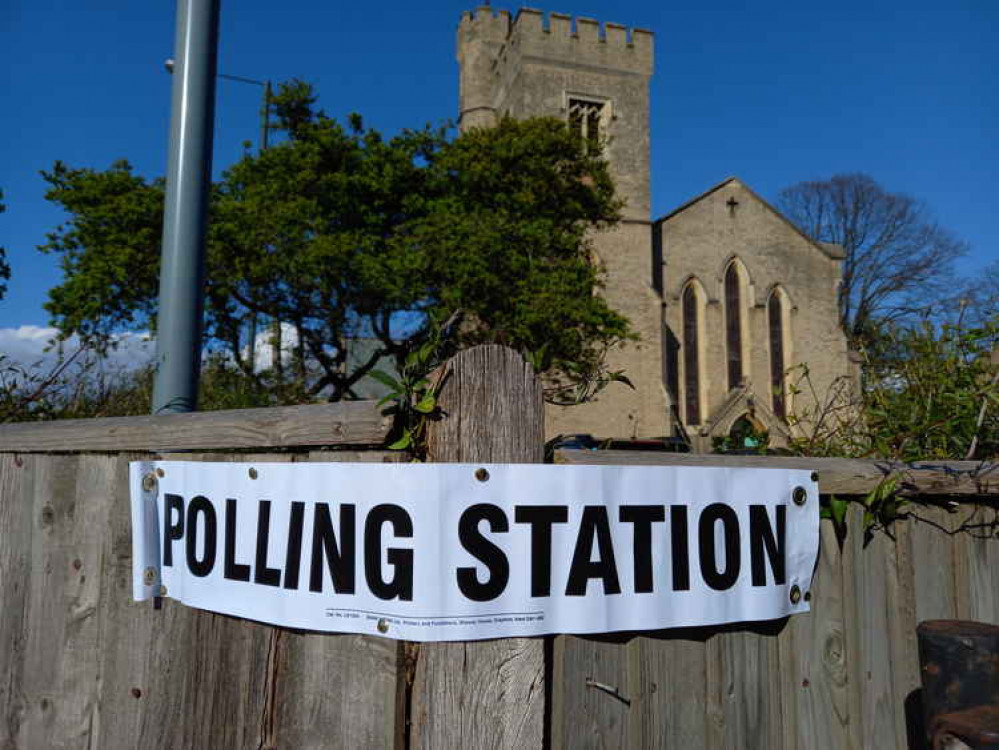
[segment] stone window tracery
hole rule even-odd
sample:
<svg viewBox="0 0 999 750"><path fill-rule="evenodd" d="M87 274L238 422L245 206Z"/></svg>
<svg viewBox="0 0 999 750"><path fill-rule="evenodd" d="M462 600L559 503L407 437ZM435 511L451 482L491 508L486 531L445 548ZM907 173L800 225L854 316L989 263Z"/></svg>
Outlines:
<svg viewBox="0 0 999 750"><path fill-rule="evenodd" d="M778 289L775 289L768 301L769 339L772 401L772 410L775 416L781 419L786 419L785 373L786 368L784 345L784 304Z"/></svg>
<svg viewBox="0 0 999 750"><path fill-rule="evenodd" d="M600 150L603 123L607 102L603 102L572 97L568 99L568 123L571 130L580 136L587 145L588 150Z"/></svg>
<svg viewBox="0 0 999 750"><path fill-rule="evenodd" d="M699 318L697 294L693 282L685 287L682 297L682 346L685 422L690 425L701 424L700 396Z"/></svg>
<svg viewBox="0 0 999 750"><path fill-rule="evenodd" d="M728 386L729 390L736 388L742 383L743 377L742 306L741 282L735 262L729 264L725 274L724 282L727 364Z"/></svg>

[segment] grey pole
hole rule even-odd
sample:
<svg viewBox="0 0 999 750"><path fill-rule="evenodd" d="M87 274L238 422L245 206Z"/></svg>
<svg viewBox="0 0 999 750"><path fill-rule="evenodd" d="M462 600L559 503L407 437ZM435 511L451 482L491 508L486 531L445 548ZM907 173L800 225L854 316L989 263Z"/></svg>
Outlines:
<svg viewBox="0 0 999 750"><path fill-rule="evenodd" d="M196 410L202 339L204 254L207 219L207 206L211 175L219 5L219 0L177 0L177 19L171 109L171 123L160 277L156 364L152 410L154 414Z"/></svg>

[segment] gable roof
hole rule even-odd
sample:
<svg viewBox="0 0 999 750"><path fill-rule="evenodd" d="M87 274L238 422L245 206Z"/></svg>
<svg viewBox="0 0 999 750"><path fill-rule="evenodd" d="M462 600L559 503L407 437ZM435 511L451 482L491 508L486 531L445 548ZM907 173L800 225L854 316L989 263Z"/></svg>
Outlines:
<svg viewBox="0 0 999 750"><path fill-rule="evenodd" d="M749 187L745 182L734 176L731 176L691 199L654 222L660 225L723 188L732 184L736 184L748 193L801 237L829 258L836 260L841 260L846 257L843 248L839 244L815 241L805 233L779 211Z"/></svg>

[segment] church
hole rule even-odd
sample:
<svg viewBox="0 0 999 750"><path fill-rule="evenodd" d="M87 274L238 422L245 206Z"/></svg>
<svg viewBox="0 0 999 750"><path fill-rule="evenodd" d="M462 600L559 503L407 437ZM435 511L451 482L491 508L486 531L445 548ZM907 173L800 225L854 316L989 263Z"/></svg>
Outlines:
<svg viewBox="0 0 999 750"><path fill-rule="evenodd" d="M610 304L628 317L640 338L613 351L607 362L611 370L624 370L635 389L613 383L592 402L572 407L549 406L545 418L547 435L583 433L610 438L686 437L695 450L707 450L718 440L766 430L773 446L782 444L818 419L829 398L853 378L847 342L838 321L837 296L843 253L838 246L814 242L739 179L730 176L660 218L650 215L650 81L654 65L654 37L651 31L524 8L513 15L484 6L461 16L456 51L460 68L460 129L487 127L504 117L553 116L564 120L584 138L604 149L620 197L625 201L621 222L612 229L592 234L593 251L606 271L604 294Z"/></svg>

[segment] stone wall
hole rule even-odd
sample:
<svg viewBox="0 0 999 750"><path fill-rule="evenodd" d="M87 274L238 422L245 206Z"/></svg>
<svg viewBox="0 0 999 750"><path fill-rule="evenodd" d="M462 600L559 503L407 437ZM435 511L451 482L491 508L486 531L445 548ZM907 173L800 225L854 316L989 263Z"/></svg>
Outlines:
<svg viewBox="0 0 999 750"><path fill-rule="evenodd" d="M842 274L835 250L813 244L739 180L730 178L704 196L673 213L662 222L663 278L667 325L681 338L681 291L692 278L698 280L706 295L703 324L703 424L728 398L724 304L724 275L729 263L736 257L742 264L748 277L743 300L744 368L748 386L765 407L771 406L770 355L767 302L776 285L784 290L789 306L786 323L784 362L789 369L807 362L811 383L823 400L836 380L850 375L847 341L838 323L836 292ZM800 417L814 414L817 405L807 392L791 399L787 411ZM794 370L787 380L794 381L801 370Z"/></svg>
<svg viewBox="0 0 999 750"><path fill-rule="evenodd" d="M573 96L607 103L609 111L604 130L606 153L619 196L625 201L623 224L613 230L592 235L593 251L607 271L605 295L611 305L629 318L643 340L622 346L610 355L609 368L624 370L636 389L613 383L594 403L572 408L551 407L547 416L547 434L583 432L609 437L666 435L667 422L660 353L661 300L652 287L649 154L649 83L653 62L653 37L650 32L598 21L522 8L514 18L483 7L463 15L458 29L458 57L461 68L461 128L489 126L500 117L550 116L566 120L568 100Z"/></svg>

